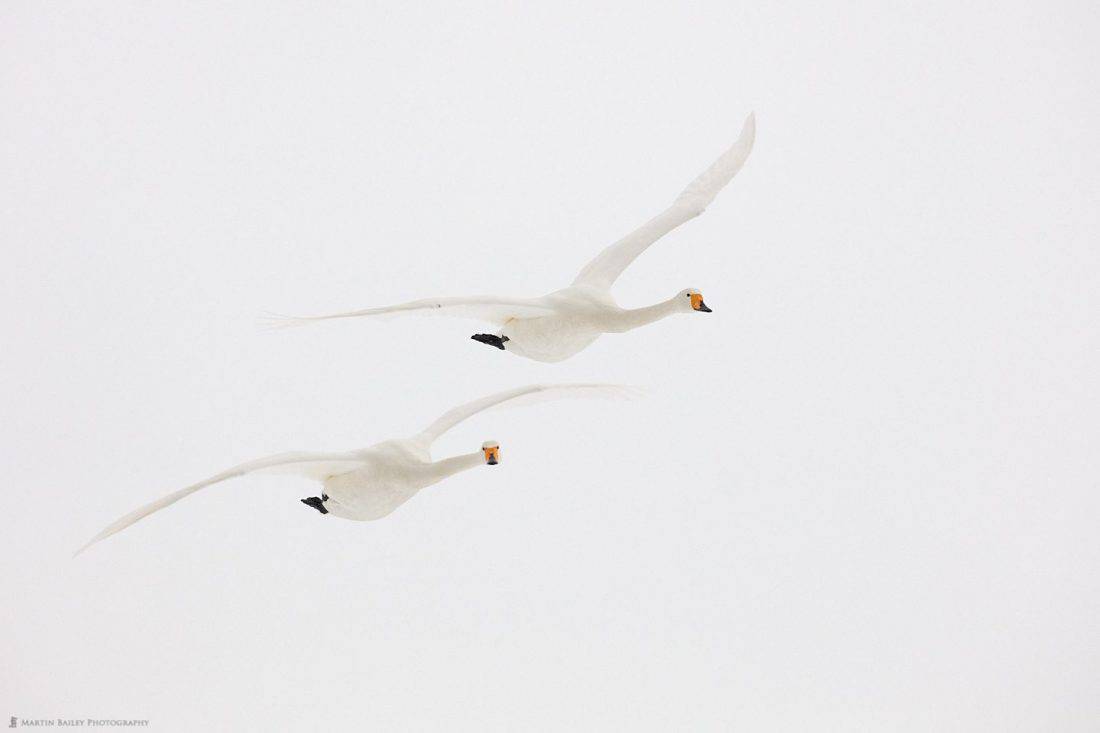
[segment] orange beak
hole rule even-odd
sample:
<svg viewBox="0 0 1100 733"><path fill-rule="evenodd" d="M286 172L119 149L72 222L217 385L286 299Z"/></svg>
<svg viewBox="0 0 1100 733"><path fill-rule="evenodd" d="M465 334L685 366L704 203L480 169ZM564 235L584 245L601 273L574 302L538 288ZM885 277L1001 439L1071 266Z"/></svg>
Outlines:
<svg viewBox="0 0 1100 733"><path fill-rule="evenodd" d="M489 465L497 465L499 461L499 446L495 446L491 447L483 447L483 451L486 462Z"/></svg>
<svg viewBox="0 0 1100 733"><path fill-rule="evenodd" d="M692 308L697 311L706 312L713 312L710 308L705 305L702 294L696 293L690 294Z"/></svg>

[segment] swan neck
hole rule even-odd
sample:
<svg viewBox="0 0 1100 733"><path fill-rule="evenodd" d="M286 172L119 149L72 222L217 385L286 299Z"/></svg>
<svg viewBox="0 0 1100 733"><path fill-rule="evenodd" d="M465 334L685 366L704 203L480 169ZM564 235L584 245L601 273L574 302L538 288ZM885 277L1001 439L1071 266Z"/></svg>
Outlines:
<svg viewBox="0 0 1100 733"><path fill-rule="evenodd" d="M460 472L474 468L484 463L484 454L480 450L472 453L455 456L433 462L430 466L431 473L438 481Z"/></svg>
<svg viewBox="0 0 1100 733"><path fill-rule="evenodd" d="M621 312L618 318L618 330L627 331L660 320L676 312L678 303L676 297L657 303L653 305L635 309L626 309Z"/></svg>

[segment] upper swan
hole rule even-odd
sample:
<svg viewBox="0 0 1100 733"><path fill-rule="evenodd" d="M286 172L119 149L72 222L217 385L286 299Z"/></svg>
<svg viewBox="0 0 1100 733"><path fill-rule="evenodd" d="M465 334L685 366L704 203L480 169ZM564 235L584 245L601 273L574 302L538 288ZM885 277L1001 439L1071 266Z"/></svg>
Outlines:
<svg viewBox="0 0 1100 733"><path fill-rule="evenodd" d="M750 114L744 124L738 140L706 170L688 185L668 208L625 237L607 247L584 267L568 287L538 298L517 298L489 296L430 298L395 305L320 316L276 318L284 326L328 319L418 313L435 313L487 321L500 327L496 333L474 334L473 339L537 361L556 362L564 360L583 350L604 333L624 332L679 312L710 312L697 289L684 289L668 300L644 308L626 309L618 307L609 290L618 277L645 249L678 226L702 213L720 191L742 167L751 152L755 135L754 115Z"/></svg>

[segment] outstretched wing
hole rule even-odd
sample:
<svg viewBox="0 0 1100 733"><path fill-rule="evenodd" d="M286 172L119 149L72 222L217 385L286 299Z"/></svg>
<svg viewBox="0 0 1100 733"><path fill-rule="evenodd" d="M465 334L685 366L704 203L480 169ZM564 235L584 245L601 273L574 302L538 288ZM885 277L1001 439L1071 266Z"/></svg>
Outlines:
<svg viewBox="0 0 1100 733"><path fill-rule="evenodd" d="M751 152L755 134L755 118L751 113L745 122L738 140L713 164L686 187L669 208L620 240L609 246L585 266L574 281L574 285L587 284L610 287L621 273L648 247L681 224L701 214L721 190L741 168Z"/></svg>
<svg viewBox="0 0 1100 733"><path fill-rule="evenodd" d="M263 470L283 470L321 480L329 476L353 470L363 465L357 453L292 452L275 455L241 464L195 484L176 491L137 509L113 522L73 554L78 555L92 545L126 528L147 516L168 506L205 487L236 477Z"/></svg>
<svg viewBox="0 0 1100 733"><path fill-rule="evenodd" d="M271 316L269 320L275 326L294 326L322 320L370 316L419 315L443 315L502 324L513 318L531 318L553 314L553 310L535 299L510 298L494 296L471 296L467 297L428 298L391 306L379 307L327 315L299 317Z"/></svg>
<svg viewBox="0 0 1100 733"><path fill-rule="evenodd" d="M630 389L618 385L577 383L577 384L543 385L530 385L494 394L454 408L445 413L414 438L427 446L443 434L459 423L480 412L503 405L514 406L531 402L569 398L628 398L632 393Z"/></svg>

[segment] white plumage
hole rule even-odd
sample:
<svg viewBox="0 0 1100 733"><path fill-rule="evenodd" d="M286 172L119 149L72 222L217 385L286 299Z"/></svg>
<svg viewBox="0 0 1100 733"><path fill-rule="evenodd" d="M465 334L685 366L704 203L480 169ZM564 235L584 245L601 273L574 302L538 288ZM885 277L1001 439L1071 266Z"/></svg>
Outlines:
<svg viewBox="0 0 1100 733"><path fill-rule="evenodd" d="M631 392L621 386L598 384L564 384L560 385L531 385L494 394L449 410L419 433L407 438L384 441L367 448L345 452L303 452L283 453L244 463L174 492L135 510L112 523L79 549L77 553L199 490L228 479L256 472L289 472L321 482L323 488L323 509L334 516L361 521L378 519L391 513L421 490L449 476L485 463L494 464L499 460L499 443L487 440L478 451L435 461L431 457L431 446L436 439L459 423L478 413L495 407L518 405L533 399L594 398L627 397Z"/></svg>
<svg viewBox="0 0 1100 733"><path fill-rule="evenodd" d="M623 332L679 312L708 311L698 291L687 288L668 300L646 308L624 310L614 300L609 290L621 273L648 247L678 226L702 213L741 168L751 152L755 135L755 117L749 115L736 142L711 166L688 185L668 208L631 233L606 248L582 269L570 286L538 298L511 298L491 295L423 299L406 303L321 316L277 318L281 325L296 325L328 319L413 314L434 314L471 318L499 326L498 334L478 334L477 339L524 357L545 362L563 361L584 349L604 333Z"/></svg>

